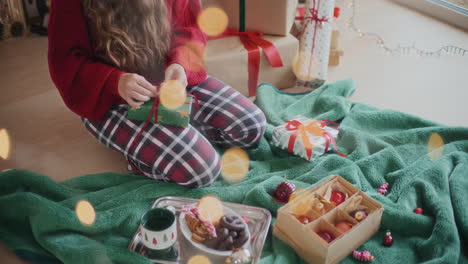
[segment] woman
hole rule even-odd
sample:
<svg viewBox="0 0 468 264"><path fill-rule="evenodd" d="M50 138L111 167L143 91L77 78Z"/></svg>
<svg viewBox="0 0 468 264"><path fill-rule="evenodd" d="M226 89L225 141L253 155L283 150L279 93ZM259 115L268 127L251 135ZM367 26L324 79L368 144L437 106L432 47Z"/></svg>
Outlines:
<svg viewBox="0 0 468 264"><path fill-rule="evenodd" d="M263 136L265 129L265 117L257 107L231 87L214 78L207 76L200 58L206 42L206 37L196 25L197 16L201 10L199 0L53 0L49 23L49 68L51 76L65 103L72 111L81 116L85 126L100 142L124 155L139 173L151 178L193 187L208 186L220 175L220 158L211 143L224 146L255 147ZM199 107L193 107L190 126L186 129L152 124L147 127L134 148L129 149L132 141L143 126L143 122L127 120L126 115L130 106L137 107L157 95L157 87L163 80L178 80L187 86L187 91L199 100Z"/></svg>

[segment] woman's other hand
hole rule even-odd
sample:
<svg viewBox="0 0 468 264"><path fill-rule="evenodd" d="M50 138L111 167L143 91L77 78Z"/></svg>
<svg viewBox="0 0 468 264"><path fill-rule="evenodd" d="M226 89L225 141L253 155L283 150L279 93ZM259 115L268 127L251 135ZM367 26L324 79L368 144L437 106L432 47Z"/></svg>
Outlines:
<svg viewBox="0 0 468 264"><path fill-rule="evenodd" d="M172 80L176 80L181 82L184 86L185 88L188 84L187 77L185 71L185 70L180 64L176 64L174 63L167 67L165 73L165 81Z"/></svg>
<svg viewBox="0 0 468 264"><path fill-rule="evenodd" d="M130 106L135 107L140 107L144 102L149 101L151 97L155 97L157 93L157 88L147 81L144 77L137 74L129 73L124 73L120 78L118 86L118 90L119 94Z"/></svg>

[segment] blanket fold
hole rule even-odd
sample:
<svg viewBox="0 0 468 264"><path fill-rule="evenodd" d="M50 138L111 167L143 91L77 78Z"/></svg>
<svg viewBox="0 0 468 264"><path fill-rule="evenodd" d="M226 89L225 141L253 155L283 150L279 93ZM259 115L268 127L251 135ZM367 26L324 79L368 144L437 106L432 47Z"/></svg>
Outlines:
<svg viewBox="0 0 468 264"><path fill-rule="evenodd" d="M208 194L216 195L222 200L267 208L275 216L276 211L281 205L271 199L271 193L286 177L299 187L307 187L331 175L339 174L385 207L381 230L358 250L368 250L376 257L375 263L467 263L468 219L468 131L468 127L449 127L396 111L378 109L368 105L350 102L348 98L356 91L352 80L345 80L323 86L312 92L296 95L284 93L267 84L260 85L256 102L266 115L268 122L267 131L258 148L248 152L251 159L249 173L246 179L238 184L231 185L221 180L206 188L190 189L129 174L105 173L83 176L58 183L45 176L22 170L11 170L0 173L0 239L19 256L33 263L151 263L144 258L127 250L127 246L139 223L139 218L157 197L169 195L199 198ZM274 127L297 115L301 115L316 119L325 119L341 122L337 145L349 157L341 157L332 151L309 163L269 144ZM261 259L260 264L290 264L303 262L286 244L272 236L270 230ZM75 214L75 204L81 200L88 200L96 210L96 220L92 226L82 226ZM440 155L433 161L429 155L428 140L433 133L438 133L445 143ZM386 229L390 229L394 238L394 245L388 249L381 245ZM377 193L377 188L386 181L391 185L386 196ZM421 215L412 212L415 207L422 207L425 213ZM358 263L350 255L342 263Z"/></svg>

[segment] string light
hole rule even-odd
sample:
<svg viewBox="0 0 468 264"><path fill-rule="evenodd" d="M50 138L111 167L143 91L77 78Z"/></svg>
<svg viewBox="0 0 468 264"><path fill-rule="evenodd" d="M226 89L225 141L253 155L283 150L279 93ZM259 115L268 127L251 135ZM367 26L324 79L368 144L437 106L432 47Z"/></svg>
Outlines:
<svg viewBox="0 0 468 264"><path fill-rule="evenodd" d="M446 55L456 55L463 56L468 55L468 50L457 46L451 45L446 45L434 50L429 50L423 49L416 47L415 43L409 46L403 46L399 44L397 47L391 47L387 45L385 41L379 34L371 32L363 32L362 29L357 26L355 21L356 7L356 0L351 0L348 6L352 10L351 17L346 21L346 25L356 32L360 38L373 38L377 40L377 44L384 50L385 54L390 55L399 55L406 54L406 55L414 53L420 56L424 56L428 57Z"/></svg>

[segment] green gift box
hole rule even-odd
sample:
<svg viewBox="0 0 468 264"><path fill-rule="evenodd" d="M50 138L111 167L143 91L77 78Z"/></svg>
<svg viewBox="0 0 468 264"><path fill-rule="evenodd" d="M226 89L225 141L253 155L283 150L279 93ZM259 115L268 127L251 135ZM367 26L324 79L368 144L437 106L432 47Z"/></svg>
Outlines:
<svg viewBox="0 0 468 264"><path fill-rule="evenodd" d="M159 104L157 108L157 123L168 126L183 127L188 127L190 120L190 116L193 97L188 95L184 104L178 108L174 109L170 109L163 106L164 105ZM129 120L142 121L146 121L153 105L154 99L144 103L143 105L138 108L133 108L133 107L128 110L127 117ZM155 123L155 116L153 115L150 121Z"/></svg>

